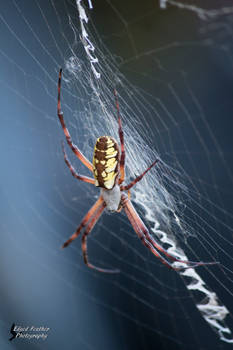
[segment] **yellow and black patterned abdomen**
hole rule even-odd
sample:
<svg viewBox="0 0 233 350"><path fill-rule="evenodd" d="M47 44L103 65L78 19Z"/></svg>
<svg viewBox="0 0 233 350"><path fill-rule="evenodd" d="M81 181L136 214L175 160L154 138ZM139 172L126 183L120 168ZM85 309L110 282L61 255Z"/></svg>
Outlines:
<svg viewBox="0 0 233 350"><path fill-rule="evenodd" d="M118 167L119 159L119 148L117 142L111 137L107 136L103 136L98 138L94 149L93 162L93 171L95 179L95 184L97 187L101 187L109 190L113 188L116 182L117 176L119 171Z"/></svg>

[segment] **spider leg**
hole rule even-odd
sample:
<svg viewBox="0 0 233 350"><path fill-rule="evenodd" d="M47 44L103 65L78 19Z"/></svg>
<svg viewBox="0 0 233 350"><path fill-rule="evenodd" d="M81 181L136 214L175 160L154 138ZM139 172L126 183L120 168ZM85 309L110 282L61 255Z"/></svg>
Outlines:
<svg viewBox="0 0 233 350"><path fill-rule="evenodd" d="M66 164L70 170L71 174L77 179L88 183L95 184L95 180L89 177L84 176L80 175L77 174L77 173L71 164L68 158L64 148L64 144L62 141L62 148L64 156L64 159Z"/></svg>
<svg viewBox="0 0 233 350"><path fill-rule="evenodd" d="M59 72L58 87L58 98L57 109L57 113L66 138L68 144L71 149L77 157L89 170L93 171L93 167L89 160L85 157L75 144L72 142L70 134L65 124L63 116L63 112L61 110L61 101L60 97L61 85L62 69L61 68Z"/></svg>
<svg viewBox="0 0 233 350"><path fill-rule="evenodd" d="M129 184L125 186L121 186L121 190L124 191L124 190L128 190L133 187L136 183L140 181L149 170L159 161L158 159L154 161L142 174L137 177Z"/></svg>
<svg viewBox="0 0 233 350"><path fill-rule="evenodd" d="M103 205L104 201L102 197L100 196L98 199L85 216L78 227L74 234L63 244L62 248L64 248L68 246L73 240L77 238L80 233L83 227L84 228L88 222L93 216L99 208Z"/></svg>
<svg viewBox="0 0 233 350"><path fill-rule="evenodd" d="M86 265L90 268L94 269L100 272L107 273L118 273L121 271L118 269L106 269L98 267L90 263L89 263L88 259L87 248L87 237L94 227L97 221L100 217L106 205L104 204L106 203L102 203L102 205L98 208L96 212L88 224L84 233L82 237L82 248L84 261Z"/></svg>
<svg viewBox="0 0 233 350"><path fill-rule="evenodd" d="M208 263L200 262L186 261L175 258L175 257L167 252L163 247L159 245L149 233L149 232L137 213L130 200L123 194L122 197L122 204L127 216L139 238L142 240L143 244L147 246L155 256L157 256L162 262L164 264L171 269L179 271L185 268L193 268L197 266L210 265L216 264L219 262L206 262ZM178 262L186 264L190 266L184 267L173 267L171 263L166 260L159 252L159 251L172 260Z"/></svg>
<svg viewBox="0 0 233 350"><path fill-rule="evenodd" d="M137 235L142 242L158 259L165 265L169 268L175 270L177 270L177 268L173 267L171 263L169 262L163 257L161 255L154 247L146 238L145 236L138 225L138 223L133 214L135 214L136 213L132 213L129 202L130 202L128 199L124 198L123 201L123 207L129 220ZM138 217L137 213L136 214Z"/></svg>
<svg viewBox="0 0 233 350"><path fill-rule="evenodd" d="M114 89L114 93L115 97L117 111L118 121L118 125L119 129L118 130L120 141L121 148L120 167L120 177L118 181L118 184L120 184L124 181L125 175L125 151L124 140L124 136L123 132L122 125L119 108L119 103L116 89Z"/></svg>

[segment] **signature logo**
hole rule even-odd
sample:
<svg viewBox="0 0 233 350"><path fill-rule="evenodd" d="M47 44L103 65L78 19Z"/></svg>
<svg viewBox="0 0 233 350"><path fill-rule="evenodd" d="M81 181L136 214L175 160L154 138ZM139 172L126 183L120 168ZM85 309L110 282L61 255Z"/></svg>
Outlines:
<svg viewBox="0 0 233 350"><path fill-rule="evenodd" d="M10 340L8 341L12 341L14 338L15 340L15 338L17 334L18 333L14 331L15 325L15 323L13 323L11 327L10 332L12 335L12 337L8 339Z"/></svg>
<svg viewBox="0 0 233 350"><path fill-rule="evenodd" d="M9 341L11 341L16 338L21 339L35 339L39 340L40 339L44 340L48 337L48 333L50 329L50 328L43 326L41 326L37 327L33 325L31 326L27 326L15 325L15 323L13 323L10 329L10 334L12 335L9 339Z"/></svg>

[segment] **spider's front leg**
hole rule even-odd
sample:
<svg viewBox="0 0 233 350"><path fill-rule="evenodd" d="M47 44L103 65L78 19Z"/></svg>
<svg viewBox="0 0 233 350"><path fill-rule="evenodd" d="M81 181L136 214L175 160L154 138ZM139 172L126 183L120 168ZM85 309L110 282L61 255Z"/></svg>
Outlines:
<svg viewBox="0 0 233 350"><path fill-rule="evenodd" d="M118 269L106 269L98 267L90 263L89 263L88 259L87 248L87 237L94 227L104 210L106 206L106 204L104 201L102 196L100 196L98 200L96 202L91 208L85 216L78 227L74 234L63 244L62 248L64 248L68 246L72 241L76 239L83 229L85 228L85 230L82 239L82 247L84 262L88 267L104 273L117 273L121 271Z"/></svg>
<svg viewBox="0 0 233 350"><path fill-rule="evenodd" d="M96 270L103 273L118 273L121 271L118 269L106 269L98 267L92 264L88 261L87 246L87 237L88 235L94 227L97 221L101 215L106 205L103 203L95 214L92 218L87 226L85 231L82 237L82 248L84 261L85 263L88 267Z"/></svg>
<svg viewBox="0 0 233 350"><path fill-rule="evenodd" d="M133 227L136 233L146 247L150 249L150 250L156 257L160 259L163 264L172 269L177 271L182 270L186 268L193 268L198 266L213 265L218 264L218 262L200 262L186 261L175 258L175 257L167 252L162 246L158 244L155 240L150 234L148 230L140 218L133 205L129 199L127 198L125 194L122 194L122 205L125 211L127 216ZM159 251L172 260L177 262L184 263L188 265L187 267L175 267L159 253Z"/></svg>
<svg viewBox="0 0 233 350"><path fill-rule="evenodd" d="M64 248L68 246L72 241L76 239L81 232L82 229L86 226L89 221L100 207L102 206L104 202L102 197L100 196L98 199L88 212L84 217L81 222L74 234L63 244L62 248Z"/></svg>
<svg viewBox="0 0 233 350"><path fill-rule="evenodd" d="M177 269L173 267L171 263L166 260L155 248L151 242L151 240L146 237L144 233L141 229L140 224L141 220L133 206L130 200L123 194L122 195L122 205L131 224L137 235L142 242L156 257L160 259L161 262L169 268L175 270Z"/></svg>

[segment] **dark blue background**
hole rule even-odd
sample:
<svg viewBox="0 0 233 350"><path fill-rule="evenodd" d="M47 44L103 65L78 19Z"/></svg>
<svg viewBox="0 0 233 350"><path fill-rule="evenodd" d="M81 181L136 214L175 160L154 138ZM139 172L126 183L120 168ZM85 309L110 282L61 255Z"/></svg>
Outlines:
<svg viewBox="0 0 233 350"><path fill-rule="evenodd" d="M193 304L193 299L186 295L181 279L156 262L152 268L146 267L155 277L134 270L129 266L124 265L125 258L138 267L140 263L137 254L132 256L128 246L132 246L142 254L147 254L132 234L127 235L128 227L124 219L105 215L90 246L90 254L103 264L120 267L123 272L120 276L102 276L84 267L80 254L80 240L68 251L62 251L58 248L75 228L93 201L92 195L87 186L75 182L64 166L60 145L63 135L56 116L56 86L58 69L64 62L54 42L48 34L48 30L39 10L40 6L62 54L65 58L68 47L62 39L63 32L73 40L73 36L67 21L67 13L77 16L73 2L56 1L57 16L51 2L7 1L0 8L1 38L0 56L1 76L1 127L0 144L1 154L0 219L1 237L0 272L1 276L0 303L1 349L8 349L149 349L227 349L230 345L221 342L200 316ZM233 125L232 22L230 16L217 18L210 24L202 22L195 14L170 7L165 11L160 10L156 1L116 1L113 8L107 1L93 2L94 9L90 15L99 35L112 53L122 57L121 71L131 82L142 89L144 93L153 94L165 101L168 109L176 118L177 125L173 124L166 113L160 112L168 130L161 125L154 129L153 117L144 115L151 127L150 132L161 158L174 164L177 159L199 188L216 204L232 213L232 129ZM46 342L15 340L9 344L9 330L13 322L19 324L51 327ZM220 295L223 302L232 310L232 299L229 293L210 278L209 283ZM168 88L171 83L178 95L190 109L191 121L180 108ZM187 92L187 86L191 88L203 109L206 125ZM231 216L222 214L213 208L209 208L219 220L231 226ZM232 231L213 221L219 233L232 241ZM50 59L30 30L30 26L51 55ZM152 287L151 291L130 279L127 274ZM207 146L207 152L194 131L194 124ZM123 243L108 234L108 229L122 236ZM231 282L219 274L225 286L232 290ZM103 241L109 249L106 253L95 241ZM212 130L223 155L217 149L208 126ZM167 280L171 283L175 296L166 289ZM230 247L221 242L224 249L231 253ZM73 100L67 94L66 106ZM84 141L81 133L78 138L81 146ZM224 263L231 269L231 259ZM133 293L137 294L143 301L134 298ZM163 281L161 286L154 278ZM118 259L116 255L123 256L123 260ZM205 6L214 6L213 1ZM23 15L30 25L25 24Z"/></svg>

